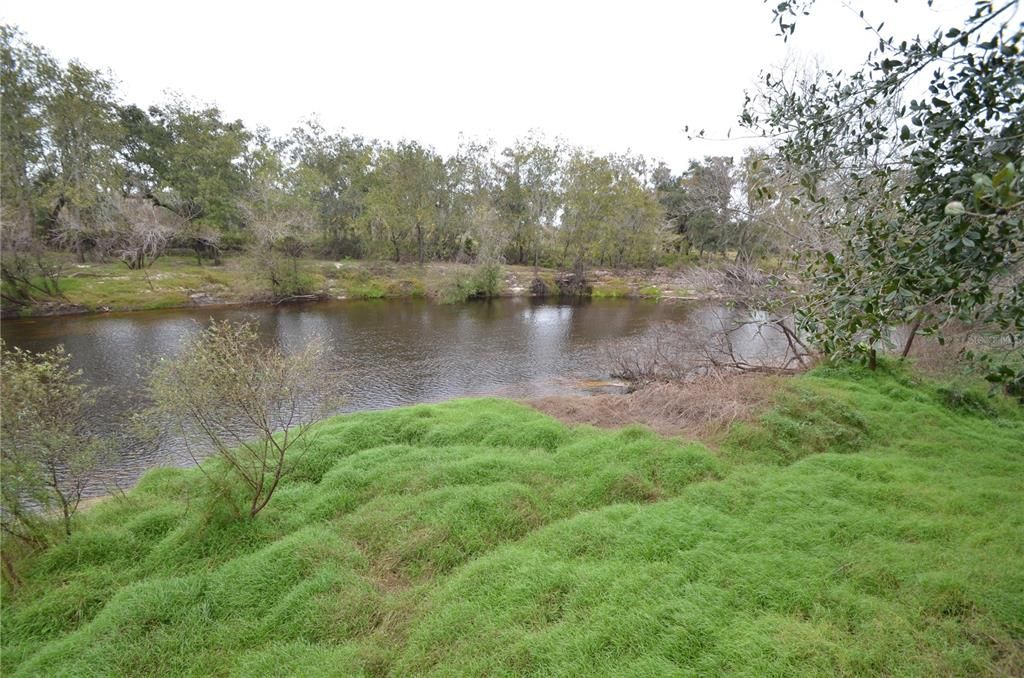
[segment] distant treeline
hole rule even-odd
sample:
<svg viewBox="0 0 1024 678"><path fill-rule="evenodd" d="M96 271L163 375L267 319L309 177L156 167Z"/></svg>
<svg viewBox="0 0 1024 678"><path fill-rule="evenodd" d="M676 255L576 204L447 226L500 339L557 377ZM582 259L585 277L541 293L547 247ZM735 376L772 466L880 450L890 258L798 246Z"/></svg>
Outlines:
<svg viewBox="0 0 1024 678"><path fill-rule="evenodd" d="M72 61L64 66L12 26L2 29L3 146L2 215L8 252L34 247L72 252L82 260L120 258L132 268L144 267L170 247L190 247L199 258L217 258L223 250L259 249L287 257L311 256L414 260L496 261L564 267L583 265L631 267L671 263L704 252L727 252L740 259L772 252L780 202L755 187L770 179L761 158L751 152L738 164L729 158L709 157L676 174L663 163L630 154L601 155L534 133L505 148L469 140L448 158L415 141L383 142L328 130L310 120L282 138L225 117L215 105L198 105L180 95L145 109L120 99L112 75Z"/></svg>

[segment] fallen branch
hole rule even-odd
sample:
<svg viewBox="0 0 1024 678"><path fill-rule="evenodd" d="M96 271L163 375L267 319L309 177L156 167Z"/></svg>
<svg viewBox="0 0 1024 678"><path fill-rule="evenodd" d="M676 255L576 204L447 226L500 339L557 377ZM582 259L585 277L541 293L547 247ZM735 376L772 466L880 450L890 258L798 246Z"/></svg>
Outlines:
<svg viewBox="0 0 1024 678"><path fill-rule="evenodd" d="M278 298L272 302L275 305L279 305L285 303L291 303L303 301L320 301L328 299L330 297L323 293L311 293L313 294L295 295L291 295Z"/></svg>

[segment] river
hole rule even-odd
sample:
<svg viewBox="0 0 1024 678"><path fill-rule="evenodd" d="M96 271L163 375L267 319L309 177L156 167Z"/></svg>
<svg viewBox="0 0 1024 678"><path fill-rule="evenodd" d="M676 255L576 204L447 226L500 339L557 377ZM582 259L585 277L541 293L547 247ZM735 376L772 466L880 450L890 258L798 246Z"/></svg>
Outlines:
<svg viewBox="0 0 1024 678"><path fill-rule="evenodd" d="M739 312L709 304L631 300L597 300L572 303L513 298L446 306L421 300L324 302L303 305L190 309L8 320L0 328L6 344L42 352L62 343L86 381L106 389L95 416L113 434L144 400L144 367L160 356L174 356L187 336L211 319L255 320L264 339L279 342L286 350L301 346L315 335L325 340L332 365L328 373L341 380L345 400L341 411L361 411L475 395L494 395L517 398L586 391L610 376L607 349L618 340L640 337L666 321L683 327L712 326L712 319ZM143 471L158 465L190 465L191 459L176 445L167 445L159 451L122 448L105 464L104 477L122 487L132 484Z"/></svg>

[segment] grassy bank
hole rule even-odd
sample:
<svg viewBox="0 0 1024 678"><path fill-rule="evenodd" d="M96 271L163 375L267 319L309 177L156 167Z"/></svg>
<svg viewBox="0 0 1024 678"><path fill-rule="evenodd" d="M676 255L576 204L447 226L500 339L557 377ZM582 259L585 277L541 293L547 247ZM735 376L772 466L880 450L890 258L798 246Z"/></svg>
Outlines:
<svg viewBox="0 0 1024 678"><path fill-rule="evenodd" d="M20 311L20 315L142 310L208 305L270 302L275 298L257 263L245 256L229 257L219 266L197 264L193 257L164 256L145 271L131 271L119 262L79 264L68 262L60 285L64 298L47 301ZM423 266L385 262L303 260L300 264L301 276L310 295L335 299L365 299L426 297L444 300L463 283L473 278L476 267L464 264L430 263ZM720 296L706 285L703 276L695 279L673 271L616 271L594 270L587 273L594 297L683 298L704 298ZM531 282L538 276L553 294L557 293L556 270L523 266L502 266L497 296L528 296L533 293ZM15 311L8 304L4 312Z"/></svg>
<svg viewBox="0 0 1024 678"><path fill-rule="evenodd" d="M238 523L207 496L197 470L151 471L126 498L103 501L85 513L74 536L23 564L24 588L4 591L2 668L5 675L718 675L1019 675L1024 667L1024 419L1017 405L919 383L907 375L823 370L786 382L771 409L751 423L736 425L710 448L630 428L614 432L568 427L524 406L498 400L468 400L341 417L327 422L294 474L256 522Z"/></svg>

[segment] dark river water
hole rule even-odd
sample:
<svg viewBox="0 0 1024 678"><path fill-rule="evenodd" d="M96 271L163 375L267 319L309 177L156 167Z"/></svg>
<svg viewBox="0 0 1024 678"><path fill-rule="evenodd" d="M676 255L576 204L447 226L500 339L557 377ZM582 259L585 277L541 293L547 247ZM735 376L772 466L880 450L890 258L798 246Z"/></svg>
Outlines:
<svg viewBox="0 0 1024 678"><path fill-rule="evenodd" d="M156 356L176 354L185 338L211 319L253 319L267 341L277 341L286 349L300 347L315 335L325 340L333 366L324 372L341 379L345 399L342 411L370 410L468 395L490 394L509 397L582 392L594 387L588 381L609 379L608 347L619 340L640 337L665 322L685 327L712 326L720 316L738 313L720 306L632 300L599 300L569 303L515 298L448 306L418 300L329 302L297 306L199 309L27 319L4 321L0 330L6 344L42 352L62 343L87 381L106 388L96 416L113 433L144 400L143 367ZM184 451L168 444L160 452L120 449L108 463L104 475L122 487L135 481L142 472L157 465L186 465L192 463Z"/></svg>

